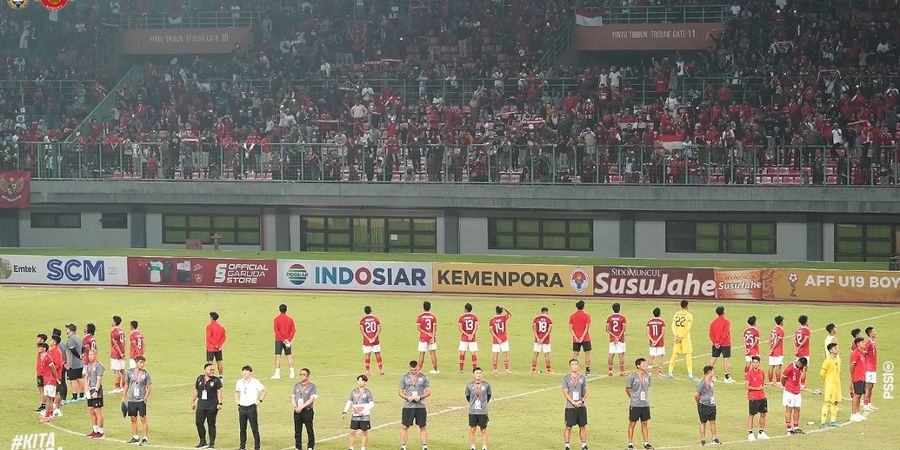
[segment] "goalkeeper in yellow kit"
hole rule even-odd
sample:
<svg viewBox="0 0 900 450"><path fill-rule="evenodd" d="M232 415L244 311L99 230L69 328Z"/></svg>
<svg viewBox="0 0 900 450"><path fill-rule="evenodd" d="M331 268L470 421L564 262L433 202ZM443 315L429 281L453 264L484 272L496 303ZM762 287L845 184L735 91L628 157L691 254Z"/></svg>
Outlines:
<svg viewBox="0 0 900 450"><path fill-rule="evenodd" d="M682 309L674 314L672 325L672 329L675 336L675 340L671 357L668 368L668 378L672 380L675 363L680 354L684 354L688 376L688 380L694 380L692 369L692 346L690 332L693 320L693 316L688 310L688 300L682 300L680 305Z"/></svg>
<svg viewBox="0 0 900 450"><path fill-rule="evenodd" d="M820 377L824 383L824 387L823 392L824 402L821 413L820 429L827 428L826 420L830 414L830 427L838 427L837 416L838 405L842 398L840 372L841 364L841 360L838 354L838 343L831 343L827 345L828 356L823 363L820 373Z"/></svg>

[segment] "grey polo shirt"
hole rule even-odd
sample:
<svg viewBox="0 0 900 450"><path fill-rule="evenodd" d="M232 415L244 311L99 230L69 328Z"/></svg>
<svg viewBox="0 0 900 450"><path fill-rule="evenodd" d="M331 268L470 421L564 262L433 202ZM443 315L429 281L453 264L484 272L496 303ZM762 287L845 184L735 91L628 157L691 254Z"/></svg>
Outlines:
<svg viewBox="0 0 900 450"><path fill-rule="evenodd" d="M84 367L84 363L82 358L83 344L82 338L76 334L72 334L67 338L66 347L67 359L70 369L80 369ZM73 352L73 351L77 353L77 358Z"/></svg>
<svg viewBox="0 0 900 450"><path fill-rule="evenodd" d="M371 419L370 414L364 414L358 415L354 413L352 407L360 405L365 405L370 403L374 404L374 394L367 387L361 393L359 389L355 389L350 392L348 399L351 403L351 419L354 421L370 421Z"/></svg>
<svg viewBox="0 0 900 450"><path fill-rule="evenodd" d="M430 387L430 381L424 374L420 373L414 376L409 373L405 373L401 379L398 387L405 392L407 396L422 395L424 394L426 388ZM404 400L403 408L426 408L425 401L424 399L417 402L413 402Z"/></svg>
<svg viewBox="0 0 900 450"><path fill-rule="evenodd" d="M638 373L632 373L626 380L625 386L631 390L629 406L634 407L649 407L649 390L652 378L652 374L645 373L642 378Z"/></svg>
<svg viewBox="0 0 900 450"><path fill-rule="evenodd" d="M562 384L562 388L568 391L572 399L576 401L582 401L586 394L586 379L583 374L579 374L577 379L572 378L571 374L567 374L563 379ZM577 407L566 399L566 408L575 408Z"/></svg>
<svg viewBox="0 0 900 450"><path fill-rule="evenodd" d="M707 383L705 379L701 378L697 385L696 392L700 393L700 397L699 402L704 405L711 406L715 406L716 404L715 400L714 385L714 381Z"/></svg>
<svg viewBox="0 0 900 450"><path fill-rule="evenodd" d="M293 395L296 399L297 405L299 406L308 401L315 396L317 396L317 389L315 384L309 381L305 386L301 383L296 383L292 391ZM312 410L313 407L311 403L305 410Z"/></svg>
<svg viewBox="0 0 900 450"><path fill-rule="evenodd" d="M465 393L469 403L469 414L474 415L488 415L488 403L492 394L491 386L488 382L484 381L480 383L476 383L473 381L466 386Z"/></svg>
<svg viewBox="0 0 900 450"><path fill-rule="evenodd" d="M127 402L140 402L144 401L147 393L147 387L152 384L151 375L145 370L138 372L137 368L131 369L126 373L127 394L126 398Z"/></svg>

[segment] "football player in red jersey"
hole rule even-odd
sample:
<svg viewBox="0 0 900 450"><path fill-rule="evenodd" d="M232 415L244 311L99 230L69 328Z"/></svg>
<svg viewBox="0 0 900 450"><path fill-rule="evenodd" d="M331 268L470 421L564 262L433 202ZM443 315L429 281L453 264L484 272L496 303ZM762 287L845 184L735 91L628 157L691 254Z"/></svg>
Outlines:
<svg viewBox="0 0 900 450"><path fill-rule="evenodd" d="M590 315L584 311L585 303L582 299L576 302L576 310L569 318L569 327L573 342L573 359L578 359L580 351L584 350L585 354L585 375L591 375L591 352L592 348L590 334L590 327L591 319Z"/></svg>
<svg viewBox="0 0 900 450"><path fill-rule="evenodd" d="M801 380L801 389L805 388L807 368L810 362L810 339L811 331L809 328L808 317L805 315L801 315L798 319L800 326L794 333L794 345L796 358L806 358L807 362L803 369Z"/></svg>
<svg viewBox="0 0 900 450"><path fill-rule="evenodd" d="M606 330L609 336L608 376L613 376L613 367L615 356L619 355L619 362L620 376L626 376L624 359L625 353L625 331L627 323L627 318L620 313L621 305L615 302L612 306L613 313L606 319Z"/></svg>
<svg viewBox="0 0 900 450"><path fill-rule="evenodd" d="M473 369L477 366L477 353L478 351L476 335L478 326L478 317L472 313L473 306L469 303L464 304L464 313L458 319L458 326L460 331L459 356L459 372L463 374L466 350L471 354L471 361Z"/></svg>
<svg viewBox="0 0 900 450"><path fill-rule="evenodd" d="M418 366L420 370L423 366L426 352L430 352L431 360L433 368L430 373L435 374L439 373L437 355L436 332L437 320L435 315L430 312L432 304L428 301L423 301L423 312L417 318L416 323L419 334L418 349L419 353Z"/></svg>
<svg viewBox="0 0 900 450"><path fill-rule="evenodd" d="M364 365L365 374L368 376L370 373L371 356L374 352L380 375L384 375L383 362L381 354L380 339L380 334L382 330L382 326L378 317L372 314L372 310L371 306L364 306L364 315L360 321L360 331L362 335L363 343Z"/></svg>
<svg viewBox="0 0 900 450"><path fill-rule="evenodd" d="M759 340L760 334L755 325L757 320L756 316L750 316L747 321L748 327L743 334L743 343L745 351L745 368L744 370L745 374L749 371L752 363L752 356L759 356Z"/></svg>
<svg viewBox="0 0 900 450"><path fill-rule="evenodd" d="M665 321L660 318L661 312L660 308L656 307L652 312L654 317L647 323L647 335L649 339L649 359L648 363L651 376L654 365L658 366L659 378L665 378L664 368L665 346L665 335L666 325Z"/></svg>
<svg viewBox="0 0 900 450"><path fill-rule="evenodd" d="M536 316L533 320L533 324L532 329L534 338L533 355L531 370L532 374L536 373L537 364L539 353L544 353L545 366L547 373L552 373L552 368L550 355L551 351L551 333L553 321L548 314L550 310L546 307L542 307L540 315Z"/></svg>
<svg viewBox="0 0 900 450"><path fill-rule="evenodd" d="M121 327L122 318L117 315L112 317L112 328L110 331L110 368L114 373L114 379L115 383L114 388L110 393L121 393L124 388L124 374L125 342L125 334Z"/></svg>
<svg viewBox="0 0 900 450"><path fill-rule="evenodd" d="M138 329L138 321L134 320L130 321L131 332L130 337L129 368L132 369L136 367L135 358L138 356L144 356L145 346L145 340L143 335Z"/></svg>
<svg viewBox="0 0 900 450"><path fill-rule="evenodd" d="M774 318L776 324L770 335L769 346L769 362L768 379L769 383L776 383L780 380L783 363L783 343L784 341L783 316L779 315Z"/></svg>
<svg viewBox="0 0 900 450"><path fill-rule="evenodd" d="M511 313L505 307L496 306L496 315L489 320L489 329L492 336L492 371L495 375L498 370L498 362L501 351L504 356L504 367L506 374L510 373L509 346L507 328L507 320L511 317Z"/></svg>
<svg viewBox="0 0 900 450"><path fill-rule="evenodd" d="M871 412L877 409L871 402L873 388L877 378L877 371L878 361L877 356L876 337L877 333L874 327L866 327L865 332L868 339L862 346L865 357L866 367L865 382L866 380L865 393L863 400L863 410L867 412Z"/></svg>
<svg viewBox="0 0 900 450"><path fill-rule="evenodd" d="M780 384L783 388L783 405L785 408L785 419L788 435L800 435L805 434L799 427L800 419L801 397L801 393L804 388L801 381L807 365L807 358L801 357L786 367L782 375Z"/></svg>

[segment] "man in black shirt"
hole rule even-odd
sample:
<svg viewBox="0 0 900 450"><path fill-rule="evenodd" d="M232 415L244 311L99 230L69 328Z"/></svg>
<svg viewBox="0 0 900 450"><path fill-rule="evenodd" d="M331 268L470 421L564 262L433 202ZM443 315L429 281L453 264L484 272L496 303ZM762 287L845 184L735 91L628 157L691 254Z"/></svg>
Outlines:
<svg viewBox="0 0 900 450"><path fill-rule="evenodd" d="M197 378L195 382L195 389L192 396L191 406L195 411L195 420L200 441L195 448L215 448L216 428L216 419L218 411L222 408L223 404L222 399L222 383L220 378L214 376L214 369L212 363L206 363L204 367L204 373ZM209 429L209 440L207 445L205 422Z"/></svg>

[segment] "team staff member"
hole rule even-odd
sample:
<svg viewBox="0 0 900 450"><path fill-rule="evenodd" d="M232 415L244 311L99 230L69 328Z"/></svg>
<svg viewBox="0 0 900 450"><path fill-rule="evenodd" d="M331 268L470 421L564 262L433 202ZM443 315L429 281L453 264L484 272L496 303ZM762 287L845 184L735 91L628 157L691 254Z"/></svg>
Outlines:
<svg viewBox="0 0 900 450"><path fill-rule="evenodd" d="M223 406L223 387L221 379L214 376L214 369L212 363L207 362L204 366L202 375L198 376L195 382L195 388L192 395L191 406L195 411L195 421L199 438L199 442L196 448L215 448L215 443L217 431L216 425L217 415ZM209 440L207 445L207 433L204 421L209 430Z"/></svg>
<svg viewBox="0 0 900 450"><path fill-rule="evenodd" d="M638 358L635 362L635 366L636 370L626 379L625 390L629 400L628 449L633 449L633 437L636 424L640 420L641 426L642 436L644 440L644 449L651 449L653 448L649 441L649 421L651 417L650 411L649 394L649 389L651 384L652 374L647 372L647 361L643 358Z"/></svg>
<svg viewBox="0 0 900 450"><path fill-rule="evenodd" d="M852 385L852 404L850 420L853 422L860 422L867 419L860 411L860 405L862 397L865 393L865 379L866 365L864 351L862 347L864 340L862 337L855 337L852 347L851 364L850 369Z"/></svg>
<svg viewBox="0 0 900 450"><path fill-rule="evenodd" d="M275 337L275 372L271 379L280 379L281 355L286 355L290 369L290 378L294 380L295 376L294 362L292 355L292 342L296 332L295 323L292 317L287 314L287 305L281 304L279 307L279 314L274 320L273 326Z"/></svg>
<svg viewBox="0 0 900 450"><path fill-rule="evenodd" d="M110 332L110 368L114 374L114 389L109 393L121 393L124 389L125 368L124 364L125 352L125 333L120 326L123 319L117 315L112 317L112 328Z"/></svg>
<svg viewBox="0 0 900 450"><path fill-rule="evenodd" d="M688 311L689 303L686 299L680 302L681 310L675 313L672 322L672 328L675 339L673 349L668 368L668 378L672 380L675 363L679 355L684 354L686 367L689 381L694 379L692 371L692 346L690 333L693 320L692 314Z"/></svg>
<svg viewBox="0 0 900 450"><path fill-rule="evenodd" d="M350 433L349 440L349 449L354 450L356 439L356 435L361 432L361 450L366 450L368 442L368 433L371 428L371 410L375 405L374 395L367 387L368 377L364 374L357 377L357 388L351 391L342 413L342 418L345 418L348 411L351 411Z"/></svg>
<svg viewBox="0 0 900 450"><path fill-rule="evenodd" d="M105 372L105 369L97 359L97 351L95 348L89 350L87 354L87 363L84 369L87 392L87 404L92 426L92 432L87 437L98 439L104 437L104 420L103 416L104 398L104 394L102 386L102 379Z"/></svg>
<svg viewBox="0 0 900 450"><path fill-rule="evenodd" d="M694 396L698 409L700 424L701 447L706 445L706 424L709 423L712 439L711 443L715 445L722 444L717 437L717 429L716 420L717 412L714 387L714 369L710 364L703 369L704 375L698 383Z"/></svg>
<svg viewBox="0 0 900 450"><path fill-rule="evenodd" d="M591 316L584 311L585 303L583 300L579 300L576 304L577 311L569 316L569 327L573 340L573 359L578 359L580 351L584 349L585 355L585 364L586 368L585 375L591 375L591 352L592 348L590 334L590 330Z"/></svg>
<svg viewBox="0 0 900 450"><path fill-rule="evenodd" d="M581 442L581 448L584 450L588 448L587 443L587 411L585 404L588 392L585 375L579 374L579 364L578 359L572 358L569 362L569 372L562 381L562 388L566 401L564 420L565 418L564 441L565 449L570 449L571 428L577 425L579 428L579 435Z"/></svg>
<svg viewBox="0 0 900 450"><path fill-rule="evenodd" d="M82 338L77 335L77 326L73 324L67 324L65 330L67 337L66 347L65 351L66 355L66 374L71 386L72 393L71 402L79 401L84 399L84 392L85 388L84 384L83 375L84 362L82 352L84 347Z"/></svg>
<svg viewBox="0 0 900 450"><path fill-rule="evenodd" d="M242 450L246 448L247 434L248 421L254 438L254 449L259 450L261 443L258 424L257 406L263 402L267 395L267 390L258 380L252 377L253 370L251 366L247 365L242 367L242 378L237 381L235 391L235 401L239 409L240 443L239 448Z"/></svg>
<svg viewBox="0 0 900 450"><path fill-rule="evenodd" d="M725 315L725 309L722 305L715 309L717 316L711 323L709 329L709 336L712 344L711 359L709 365L714 368L717 360L720 356L723 358L724 380L725 383L735 383L730 374L731 340L730 322Z"/></svg>
<svg viewBox="0 0 900 450"><path fill-rule="evenodd" d="M404 401L401 420L401 450L405 450L408 439L409 429L414 423L419 427L423 450L427 450L428 441L427 422L427 410L424 400L432 394L430 382L426 375L421 373L418 361L413 360L409 362L410 371L402 376L398 388L398 394Z"/></svg>
<svg viewBox="0 0 900 450"><path fill-rule="evenodd" d="M824 402L821 414L820 429L826 428L826 419L830 414L830 426L834 428L838 427L837 416L838 405L842 398L840 374L841 364L837 342L833 342L828 345L829 356L824 360L822 368L820 372L820 378L824 381L823 398Z"/></svg>
<svg viewBox="0 0 900 450"><path fill-rule="evenodd" d="M766 375L760 368L760 364L761 358L757 355L751 357L751 366L745 375L745 383L748 393L749 408L748 425L748 441L769 439L764 430L766 425L767 404L767 400L764 388L766 381ZM759 430L758 435L754 436L753 431L754 416L759 415Z"/></svg>
<svg viewBox="0 0 900 450"><path fill-rule="evenodd" d="M126 373L125 382L125 391L123 394L122 402L127 404L127 414L130 418L133 437L126 443L140 443L141 447L149 444L149 428L147 420L147 402L151 393L152 381L150 373L145 370L145 356L138 355L134 357L135 368L131 369ZM137 420L140 415L143 429L143 438L139 440Z"/></svg>
<svg viewBox="0 0 900 450"><path fill-rule="evenodd" d="M466 385L465 394L466 399L469 404L469 438L470 450L476 450L476 432L479 427L481 436L482 450L487 450L488 446L488 404L492 396L492 389L489 383L483 380L483 370L479 367L473 368L473 381Z"/></svg>
<svg viewBox="0 0 900 450"><path fill-rule="evenodd" d="M293 416L295 447L297 449L302 449L302 428L305 427L307 432L308 442L307 449L313 450L315 446L314 417L313 403L318 399L316 384L309 382L310 370L304 367L300 371L300 380L294 387L292 393L291 402L294 412Z"/></svg>
<svg viewBox="0 0 900 450"><path fill-rule="evenodd" d="M219 314L213 311L209 313L210 321L206 328L206 359L209 364L216 360L219 378L223 378L224 373L223 364L223 346L226 340L226 332L223 326L218 322Z"/></svg>

